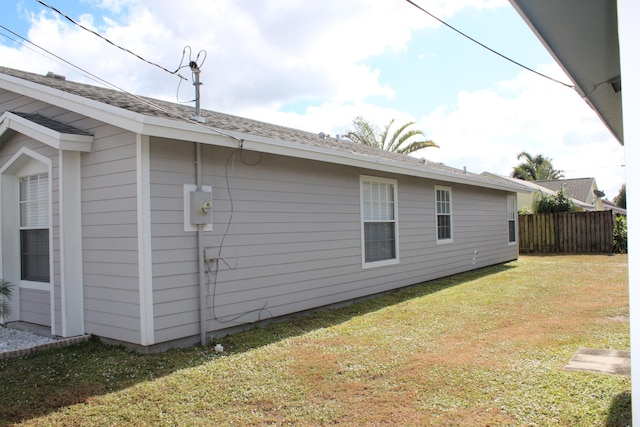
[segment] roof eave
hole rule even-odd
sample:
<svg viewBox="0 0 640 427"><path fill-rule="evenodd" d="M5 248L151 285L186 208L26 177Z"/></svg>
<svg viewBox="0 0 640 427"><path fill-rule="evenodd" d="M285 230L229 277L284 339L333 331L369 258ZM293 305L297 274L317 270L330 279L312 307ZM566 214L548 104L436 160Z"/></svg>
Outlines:
<svg viewBox="0 0 640 427"><path fill-rule="evenodd" d="M489 182L479 179L473 174L468 175L432 169L424 165L406 165L378 158L371 158L360 154L292 142L245 133L218 129L198 123L144 115L57 89L4 74L0 74L0 87L75 112L138 134L163 138L184 140L238 149L241 140L244 149L286 156L320 161L398 174L425 178L516 193L519 187L507 183Z"/></svg>
<svg viewBox="0 0 640 427"><path fill-rule="evenodd" d="M56 149L65 150L87 152L91 151L93 136L61 133L53 130L7 111L0 116L0 146L4 144L13 134L18 133L23 134L52 147Z"/></svg>

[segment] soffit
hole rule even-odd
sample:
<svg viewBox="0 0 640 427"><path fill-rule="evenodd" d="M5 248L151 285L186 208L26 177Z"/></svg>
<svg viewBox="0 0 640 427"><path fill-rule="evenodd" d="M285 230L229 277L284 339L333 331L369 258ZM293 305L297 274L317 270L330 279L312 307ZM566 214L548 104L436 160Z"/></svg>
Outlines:
<svg viewBox="0 0 640 427"><path fill-rule="evenodd" d="M620 79L620 63L617 20L617 6L615 0L509 0L513 6L574 83L578 92L583 98L596 112L620 143L623 143L621 84Z"/></svg>

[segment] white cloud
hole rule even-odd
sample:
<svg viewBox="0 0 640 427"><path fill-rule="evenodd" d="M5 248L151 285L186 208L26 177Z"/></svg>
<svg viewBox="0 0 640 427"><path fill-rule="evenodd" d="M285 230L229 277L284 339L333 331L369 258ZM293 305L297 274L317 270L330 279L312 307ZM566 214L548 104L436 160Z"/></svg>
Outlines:
<svg viewBox="0 0 640 427"><path fill-rule="evenodd" d="M262 108L272 110L299 100L346 102L357 102L373 95L393 97L393 89L379 84L379 70L364 65L363 60L384 52L404 50L414 30L439 24L406 2L383 0L328 0L320 2L297 0L282 0L275 2L257 2L250 0L192 0L186 5L178 2L141 0L85 0L95 7L102 8L104 15L82 15L80 20L112 41L169 69L177 68L184 46L191 46L194 53L204 49L208 55L202 70L203 106L239 114L248 109ZM31 19L30 39L37 44L118 86L139 94L175 99L178 80L134 58L68 22L53 12L41 9ZM88 80L78 72L61 65L52 64L23 48L13 67L42 72L53 70L76 80ZM439 0L428 3L428 9L445 19L464 7L494 7L495 0L469 0L457 2ZM182 86L181 98L191 98L191 89Z"/></svg>
<svg viewBox="0 0 640 427"><path fill-rule="evenodd" d="M523 151L552 158L555 168L564 170L567 178L595 177L600 188L605 190L608 197L613 198L624 181L624 150L607 130L596 115L578 95L575 91L544 79L532 73L523 71L516 79L500 83L494 88L469 93L461 91L456 105L442 107L421 119L421 127L442 147L437 150L427 150L424 155L428 158L458 167L467 166L470 171L479 172L487 171L507 175L518 162L517 154ZM544 73L558 75L560 69L555 66L541 68ZM560 79L569 80L560 74Z"/></svg>
<svg viewBox="0 0 640 427"><path fill-rule="evenodd" d="M424 117L415 117L397 108L383 108L366 102L372 95L393 99L394 89L380 83L380 71L365 64L367 58L391 51L403 53L415 30L440 24L406 2L383 0L329 0L318 2L299 0L282 0L275 2L257 2L250 0L191 0L188 5L176 2L143 0L85 0L104 11L104 15L83 15L80 20L114 42L171 70L177 67L185 46L192 46L192 60L199 50L206 50L207 58L202 68L202 107L317 132L346 133L355 115L361 115L382 126L392 117L402 121L417 120L426 134L440 145L441 149L429 149L420 155L458 167L466 166L473 172L491 171L507 175L517 162L516 156L521 150L552 157L556 167L567 171L567 177L593 175L604 190L618 187L624 180L623 168L607 168L624 163L622 149L608 133L595 115L574 92L527 72L485 90L459 93L455 105L444 105ZM110 82L134 93L175 101L178 90L178 79L123 52L50 12L40 11L31 15L30 40ZM74 80L93 82L75 70L56 64L24 47L18 49L0 45L2 65L37 72L55 71ZM418 2L441 19L448 19L464 7L489 8L506 6L505 0L423 1ZM191 100L194 94L189 81L180 85L179 100ZM539 70L567 81L558 67L550 66ZM313 104L302 113L286 111L297 102ZM181 73L190 79L189 69Z"/></svg>

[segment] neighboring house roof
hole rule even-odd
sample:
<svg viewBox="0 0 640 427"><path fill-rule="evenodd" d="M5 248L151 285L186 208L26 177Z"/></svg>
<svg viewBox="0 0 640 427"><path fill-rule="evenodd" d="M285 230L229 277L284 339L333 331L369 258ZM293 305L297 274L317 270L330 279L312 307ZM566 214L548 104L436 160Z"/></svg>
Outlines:
<svg viewBox="0 0 640 427"><path fill-rule="evenodd" d="M24 94L83 115L87 115L133 132L148 135L245 149L373 169L388 172L515 192L518 188L507 182L501 182L435 162L386 151L345 140L323 137L317 134L217 112L202 110L200 115L206 119L205 125L190 120L194 113L193 107L130 94L114 90L8 68L0 66L0 88ZM43 125L44 119L13 111L11 112L42 126L55 126L51 123Z"/></svg>
<svg viewBox="0 0 640 427"><path fill-rule="evenodd" d="M547 187L539 184L541 181L531 181L523 180L511 177L503 176L486 172L482 175L495 177L497 179L502 179L523 187L523 191L518 191L518 193L524 193L541 192L545 194L553 195L557 194L557 190L554 190ZM589 204L571 196L574 205L582 209L592 209L593 205ZM533 206L529 207L533 209Z"/></svg>
<svg viewBox="0 0 640 427"><path fill-rule="evenodd" d="M563 187L570 196L583 202L591 204L599 196L593 191L597 191L597 185L594 178L578 178L574 179L542 180L533 181L538 185L548 188L554 192L558 192Z"/></svg>
<svg viewBox="0 0 640 427"><path fill-rule="evenodd" d="M622 118L622 97L617 8L615 1L553 0L509 0L510 2L573 82L580 96L593 108L621 144L624 140Z"/></svg>

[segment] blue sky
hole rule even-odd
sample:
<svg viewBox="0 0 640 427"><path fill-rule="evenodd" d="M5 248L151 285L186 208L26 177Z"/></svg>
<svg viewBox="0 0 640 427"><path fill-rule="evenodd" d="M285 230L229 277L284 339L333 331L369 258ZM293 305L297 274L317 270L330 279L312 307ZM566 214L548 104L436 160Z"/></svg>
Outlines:
<svg viewBox="0 0 640 427"><path fill-rule="evenodd" d="M381 127L391 119L413 122L441 147L427 149L416 155L478 173L486 171L507 175L518 162L516 156L520 151L546 155L570 178L593 176L609 198L613 198L624 181L624 150L574 91L535 75L487 51L445 27L404 0L326 0L318 3L295 0L192 0L188 4L161 0L44 0L70 16L151 61L173 70L179 65L184 46L190 46L194 54L204 49L208 56L202 67L202 107L311 131L345 134L355 116L361 115ZM85 70L129 92L175 101L191 99L193 90L188 84L178 85L178 78L143 62L79 28L34 0L4 0L0 24ZM571 83L506 0L417 0L418 5L499 52L538 71ZM0 65L40 73L54 71L74 80L96 84L83 72L10 40L14 36L0 28Z"/></svg>

